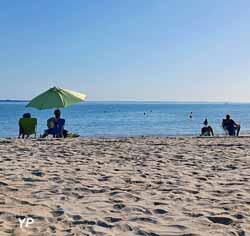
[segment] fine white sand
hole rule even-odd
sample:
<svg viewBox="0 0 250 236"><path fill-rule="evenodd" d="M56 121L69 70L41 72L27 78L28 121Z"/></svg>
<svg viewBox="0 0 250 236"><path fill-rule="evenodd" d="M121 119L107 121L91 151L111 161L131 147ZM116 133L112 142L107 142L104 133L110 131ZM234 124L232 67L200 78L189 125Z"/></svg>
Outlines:
<svg viewBox="0 0 250 236"><path fill-rule="evenodd" d="M110 235L125 236L129 235L164 236L196 236L200 235L213 236L248 236L250 231L250 138L246 137L238 138L164 138L148 137L146 138L99 139L82 138L59 140L34 140L0 139L0 236L46 236ZM28 228L24 227L20 229L18 218L30 216L35 220Z"/></svg>

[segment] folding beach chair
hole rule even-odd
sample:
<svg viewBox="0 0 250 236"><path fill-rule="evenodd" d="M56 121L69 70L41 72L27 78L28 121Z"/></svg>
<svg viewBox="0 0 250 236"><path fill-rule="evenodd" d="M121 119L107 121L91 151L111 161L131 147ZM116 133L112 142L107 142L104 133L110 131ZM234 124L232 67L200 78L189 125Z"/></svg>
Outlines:
<svg viewBox="0 0 250 236"><path fill-rule="evenodd" d="M35 118L21 118L19 121L19 126L21 130L21 133L23 137L24 137L26 134L28 138L29 136L34 134L35 138L36 137L37 121L37 119Z"/></svg>

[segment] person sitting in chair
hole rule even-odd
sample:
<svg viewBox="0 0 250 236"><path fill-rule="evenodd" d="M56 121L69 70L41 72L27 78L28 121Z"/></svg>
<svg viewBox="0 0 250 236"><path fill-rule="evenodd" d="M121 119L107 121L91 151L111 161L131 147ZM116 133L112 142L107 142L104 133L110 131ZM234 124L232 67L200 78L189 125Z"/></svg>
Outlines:
<svg viewBox="0 0 250 236"><path fill-rule="evenodd" d="M59 109L58 109L54 111L54 113L55 117L52 117L47 120L47 126L48 128L42 136L43 138L49 135L49 134L54 135L52 136L58 138L65 137L63 138L67 137L68 131L64 129L65 121L66 120L61 118L61 113Z"/></svg>
<svg viewBox="0 0 250 236"><path fill-rule="evenodd" d="M241 128L239 124L238 124L233 120L230 118L230 115L226 115L226 119L223 119L222 124L223 129L227 132L229 136L239 136L240 128Z"/></svg>
<svg viewBox="0 0 250 236"><path fill-rule="evenodd" d="M22 117L22 118L19 119L19 133L18 138L25 138L25 137L29 138L29 136L34 134L36 138L36 134L37 120L36 118L31 118L31 114L29 113L24 113Z"/></svg>
<svg viewBox="0 0 250 236"><path fill-rule="evenodd" d="M214 136L214 134L213 130L211 126L208 126L208 122L206 118L203 124L204 124L204 126L201 130L201 136Z"/></svg>

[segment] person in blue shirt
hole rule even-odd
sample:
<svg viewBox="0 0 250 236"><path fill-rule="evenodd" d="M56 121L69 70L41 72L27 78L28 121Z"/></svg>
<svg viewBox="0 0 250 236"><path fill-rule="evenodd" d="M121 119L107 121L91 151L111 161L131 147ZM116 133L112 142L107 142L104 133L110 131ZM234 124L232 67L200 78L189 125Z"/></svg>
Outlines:
<svg viewBox="0 0 250 236"><path fill-rule="evenodd" d="M61 118L61 113L59 109L56 109L54 112L55 117L50 118L47 120L47 124L48 128L42 136L43 138L49 135L49 134L54 135L52 136L58 138L65 137L63 138L67 137L68 131L64 129L65 121L66 120Z"/></svg>

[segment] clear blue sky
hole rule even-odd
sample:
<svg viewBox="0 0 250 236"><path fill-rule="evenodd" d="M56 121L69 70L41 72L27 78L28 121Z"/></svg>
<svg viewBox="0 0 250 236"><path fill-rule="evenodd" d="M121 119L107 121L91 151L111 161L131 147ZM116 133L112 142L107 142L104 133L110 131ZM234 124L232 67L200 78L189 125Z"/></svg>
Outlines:
<svg viewBox="0 0 250 236"><path fill-rule="evenodd" d="M67 88L86 93L89 100L165 100L188 101L250 101L250 0L211 0L207 1L195 0L76 0L0 0L0 99L29 99L46 89L54 85Z"/></svg>

